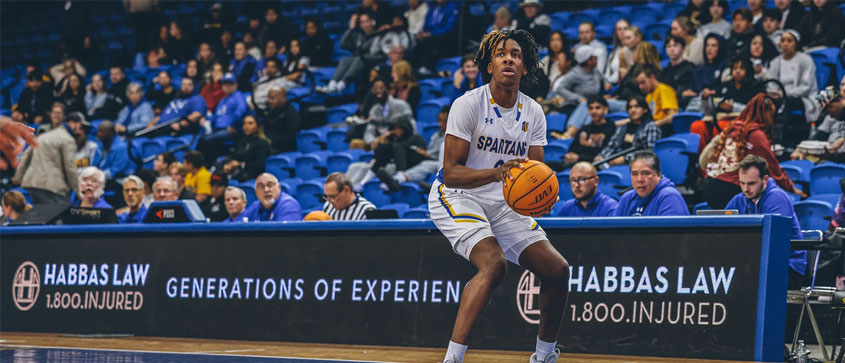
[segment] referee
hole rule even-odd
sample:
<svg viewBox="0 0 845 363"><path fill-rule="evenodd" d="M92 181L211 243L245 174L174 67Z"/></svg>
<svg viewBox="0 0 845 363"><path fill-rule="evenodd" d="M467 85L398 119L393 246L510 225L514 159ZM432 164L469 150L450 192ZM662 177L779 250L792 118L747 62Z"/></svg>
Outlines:
<svg viewBox="0 0 845 363"><path fill-rule="evenodd" d="M341 172L336 172L329 175L326 180L324 186L324 196L326 200L323 206L323 211L327 213L334 220L341 220L345 221L366 219L365 212L369 210L373 210L377 207L361 195L354 192L350 180Z"/></svg>

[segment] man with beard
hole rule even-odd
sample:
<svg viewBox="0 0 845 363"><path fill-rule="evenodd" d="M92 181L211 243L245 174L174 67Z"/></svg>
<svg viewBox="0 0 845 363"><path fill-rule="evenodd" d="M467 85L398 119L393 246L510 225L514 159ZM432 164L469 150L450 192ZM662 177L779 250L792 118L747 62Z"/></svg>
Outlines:
<svg viewBox="0 0 845 363"><path fill-rule="evenodd" d="M278 87L289 88L289 82L282 74L282 64L280 60L276 58L270 58L266 59L266 67L263 74L253 86L252 102L255 110L259 113L266 111L268 107L268 93L271 88Z"/></svg>
<svg viewBox="0 0 845 363"><path fill-rule="evenodd" d="M299 130L300 124L300 118L299 114L293 106L287 102L286 89L280 86L276 86L269 89L267 96L267 103L269 108L264 116L264 128L266 136L270 139L273 154L296 150L296 136Z"/></svg>
<svg viewBox="0 0 845 363"><path fill-rule="evenodd" d="M146 127L151 128L158 124L169 124L171 129L175 132L180 133L184 133L196 131L199 119L206 113L207 109L205 100L198 94L194 92L194 82L190 77L184 77L181 82L180 92L179 96L171 101L163 111L161 115L153 119Z"/></svg>
<svg viewBox="0 0 845 363"><path fill-rule="evenodd" d="M277 178L271 174L267 173L263 173L256 178L255 185L255 189L258 200L254 202L243 212L243 216L254 222L275 221L297 221L302 220L301 206L297 200L287 193L282 192Z"/></svg>
<svg viewBox="0 0 845 363"><path fill-rule="evenodd" d="M373 84L373 92L376 102L370 109L368 113L368 123L364 132L363 139L373 150L378 146L377 139L380 135L384 135L399 119L405 116L413 117L413 111L408 103L404 100L392 97L388 94L386 81L378 78ZM416 129L414 125L412 128Z"/></svg>
<svg viewBox="0 0 845 363"><path fill-rule="evenodd" d="M561 207L558 216L563 217L602 217L614 215L618 204L615 200L599 191L597 187L599 183L599 177L594 166L588 162L579 162L570 170L569 182L574 198L565 202Z"/></svg>

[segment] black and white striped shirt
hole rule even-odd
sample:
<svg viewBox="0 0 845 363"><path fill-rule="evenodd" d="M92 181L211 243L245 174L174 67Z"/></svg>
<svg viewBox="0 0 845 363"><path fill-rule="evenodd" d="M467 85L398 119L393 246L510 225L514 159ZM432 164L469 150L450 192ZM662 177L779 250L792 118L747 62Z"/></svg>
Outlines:
<svg viewBox="0 0 845 363"><path fill-rule="evenodd" d="M335 220L349 221L352 220L362 220L366 219L365 211L377 209L375 205L359 194L356 194L356 199L348 206L344 209L338 210L328 201L324 203L323 210L325 212Z"/></svg>

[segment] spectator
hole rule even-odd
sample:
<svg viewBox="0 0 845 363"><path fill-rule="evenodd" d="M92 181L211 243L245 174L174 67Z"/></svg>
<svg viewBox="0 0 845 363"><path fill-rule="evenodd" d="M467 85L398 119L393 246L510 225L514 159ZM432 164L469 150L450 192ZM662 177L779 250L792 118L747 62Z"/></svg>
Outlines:
<svg viewBox="0 0 845 363"><path fill-rule="evenodd" d="M360 91L364 91L363 94L366 94L372 86L372 82L377 78L381 78L385 80L392 80L393 65L405 59L405 49L401 46L396 46L391 49L386 60L382 63L374 66L370 69L368 81L360 82L361 87ZM359 95L355 98L364 98Z"/></svg>
<svg viewBox="0 0 845 363"><path fill-rule="evenodd" d="M377 207L363 196L354 192L351 183L342 172L334 172L327 177L324 186L324 194L326 201L323 206L322 210L331 216L332 220L340 220L349 221L366 219L366 212L370 210L375 210Z"/></svg>
<svg viewBox="0 0 845 363"><path fill-rule="evenodd" d="M618 72L618 81L615 83L621 85L625 79L628 73L635 64L634 57L641 44L643 41L641 30L635 26L630 26L625 30L623 31L622 46L620 50L620 54Z"/></svg>
<svg viewBox="0 0 845 363"><path fill-rule="evenodd" d="M119 223L142 223L143 219L146 214L147 208L143 203L144 191L144 183L138 176L130 175L125 178L123 183L122 190L126 207L116 210Z"/></svg>
<svg viewBox="0 0 845 363"><path fill-rule="evenodd" d="M455 71L452 84L455 89L452 96L453 101L468 91L482 85L483 81L480 76L478 66L475 62L475 54L468 54L462 57L461 68Z"/></svg>
<svg viewBox="0 0 845 363"><path fill-rule="evenodd" d="M627 149L640 150L649 150L653 149L655 142L661 138L662 134L661 128L652 121L651 113L648 103L641 97L636 97L628 100L626 107L629 118L617 123L616 131L608 143L595 159L594 162L603 161L607 161L611 165L621 165L630 160L633 154L631 153L608 160L609 157L622 151Z"/></svg>
<svg viewBox="0 0 845 363"><path fill-rule="evenodd" d="M763 32L770 42L778 46L780 42L780 37L783 32L780 28L781 18L781 13L776 9L765 9L762 21L761 21ZM760 36L759 31L754 37Z"/></svg>
<svg viewBox="0 0 845 363"><path fill-rule="evenodd" d="M801 191L795 189L792 183L780 167L775 154L771 149L771 137L775 107L772 101L763 94L759 94L752 99L740 115L731 122L730 126L726 128L709 142L699 156L699 164L707 177L703 183L703 190L704 198L712 208L723 209L730 199L740 191L737 169L739 162L747 155L756 155L767 160L769 167L769 174L780 186L783 190L801 195Z"/></svg>
<svg viewBox="0 0 845 363"><path fill-rule="evenodd" d="M222 4L216 1L210 8L202 25L202 32L201 30L202 38L206 41L211 41L219 38L219 36L223 29L231 26L231 19L224 16Z"/></svg>
<svg viewBox="0 0 845 363"><path fill-rule="evenodd" d="M265 71L266 65L268 59L277 59L281 60L285 57L280 57L278 46L275 41L269 40L264 46L264 50L263 57L256 62L255 66L255 70L253 74L250 79L250 82L254 83L260 78L265 75Z"/></svg>
<svg viewBox="0 0 845 363"><path fill-rule="evenodd" d="M325 67L332 66L333 52L333 43L326 33L319 18L311 18L306 21L305 28L305 38L302 43L302 54L310 60L312 66L319 67Z"/></svg>
<svg viewBox="0 0 845 363"><path fill-rule="evenodd" d="M176 98L178 92L175 89L172 84L172 76L166 71L161 71L153 80L147 92L147 99L151 104L156 116L160 115L167 105Z"/></svg>
<svg viewBox="0 0 845 363"><path fill-rule="evenodd" d="M252 88L251 78L255 71L257 64L256 60L247 54L245 46L243 42L237 42L234 46L234 57L230 62L230 71L236 76L239 91L244 92L250 92Z"/></svg>
<svg viewBox="0 0 845 363"><path fill-rule="evenodd" d="M184 186L195 195L197 202L201 203L211 195L211 186L210 184L211 174L205 166L205 160L203 154L198 151L192 150L186 153L184 157L184 167L188 172L184 180Z"/></svg>
<svg viewBox="0 0 845 363"><path fill-rule="evenodd" d="M751 25L755 27L759 26L761 20L763 15L763 11L766 4L761 0L747 0L747 9L752 16L749 21Z"/></svg>
<svg viewBox="0 0 845 363"><path fill-rule="evenodd" d="M703 52L703 42L702 38L696 36L696 26L687 16L679 16L673 20L670 30L670 34L684 39L686 43L686 47L684 50L683 58L697 66L699 66L704 63Z"/></svg>
<svg viewBox="0 0 845 363"><path fill-rule="evenodd" d="M51 90L47 87L43 86L44 81L41 72L35 71L27 74L27 81L17 103L13 108L13 113L12 118L16 121L29 124L33 123L38 124L42 123L47 111L49 111L53 101L53 96Z"/></svg>
<svg viewBox="0 0 845 363"><path fill-rule="evenodd" d="M711 90L706 88L701 92L702 102L702 111L706 114L712 114L715 107L713 96L717 97L723 100L719 104L718 112L725 112L729 113L742 111L747 103L755 96L760 93L765 93L765 87L764 83L754 78L753 73L754 72L753 65L750 59L741 56L733 58L730 62L732 79Z"/></svg>
<svg viewBox="0 0 845 363"><path fill-rule="evenodd" d="M222 64L218 62L213 64L209 73L206 78L206 81L200 93L203 98L206 102L207 109L215 109L220 101L225 95L222 89L221 81L225 72Z"/></svg>
<svg viewBox="0 0 845 363"><path fill-rule="evenodd" d="M401 47L405 50L412 51L416 45L416 38L408 32L406 19L401 15L394 15L392 23L389 27L380 31L376 46L378 51L377 56L377 60L383 60L387 58L391 50L396 47ZM370 61L368 66L376 62Z"/></svg>
<svg viewBox="0 0 845 363"><path fill-rule="evenodd" d="M234 57L234 41L233 36L231 31L224 29L220 36L220 40L218 44L214 50L214 52L218 57L223 64L228 64ZM257 58L253 58L254 61Z"/></svg>
<svg viewBox="0 0 845 363"><path fill-rule="evenodd" d="M67 108L64 103L60 102L53 102L49 115L49 122L43 122L39 127L36 134L41 134L53 130L64 122L67 114Z"/></svg>
<svg viewBox="0 0 845 363"><path fill-rule="evenodd" d="M798 28L801 34L804 38L800 44L807 48L826 47L840 47L840 44L845 36L845 18L837 2L826 0L812 0L809 5L810 10L804 17Z"/></svg>
<svg viewBox="0 0 845 363"><path fill-rule="evenodd" d="M294 33L290 26L290 22L281 15L276 7L269 5L265 11L265 21L258 30L257 39L259 44L265 44L269 41L272 40L281 47L280 51L282 52L286 51L285 47L289 42Z"/></svg>
<svg viewBox="0 0 845 363"><path fill-rule="evenodd" d="M554 64L556 69L555 71L558 75L554 80L550 79L550 85L549 89L550 91L559 86L559 83L563 80L563 76L567 75L574 67L573 62L574 55L570 52L565 50L556 54L556 58ZM549 100L538 101L541 105L545 105L549 103ZM458 97L459 95L454 96Z"/></svg>
<svg viewBox="0 0 845 363"><path fill-rule="evenodd" d="M310 65L310 59L301 52L300 42L296 39L291 39L285 59L285 64L283 69L283 73L286 79L289 83L288 88L292 85L297 86L304 86L306 83L306 78L305 73Z"/></svg>
<svg viewBox="0 0 845 363"><path fill-rule="evenodd" d="M195 49L194 44L184 31L182 26L178 20L172 20L169 25L170 42L163 48L174 64L180 64L185 63L193 57Z"/></svg>
<svg viewBox="0 0 845 363"><path fill-rule="evenodd" d="M569 150L565 155L564 160L564 167L555 169L565 170L574 164L580 161L585 161L592 162L596 157L608 144L610 140L615 133L615 125L605 119L608 109L607 101L602 96L591 96L587 101L591 123L583 126L577 133L577 137L573 142Z"/></svg>
<svg viewBox="0 0 845 363"><path fill-rule="evenodd" d="M401 183L410 182L423 182L428 176L437 172L442 165L443 155L443 150L445 142L445 135L450 105L445 105L438 114L439 131L431 136L427 149L417 148L413 150L421 155L426 159L413 166L405 170L398 170L392 177L382 181L388 186L389 191L397 191Z"/></svg>
<svg viewBox="0 0 845 363"><path fill-rule="evenodd" d="M125 104L127 100L126 91L127 86L128 88L129 81L126 77L124 72L122 68L118 66L111 66L109 69L109 77L111 82L111 86L108 92L113 96L120 99L120 103Z"/></svg>
<svg viewBox="0 0 845 363"><path fill-rule="evenodd" d="M617 201L598 190L599 177L594 166L588 162L579 162L572 167L569 177L569 184L571 187L574 198L563 203L557 215L560 217L606 217L616 215L616 210L618 205Z"/></svg>
<svg viewBox="0 0 845 363"><path fill-rule="evenodd" d="M550 85L561 75L556 63L557 58L557 54L566 51L566 41L565 36L560 30L555 30L550 35L548 43L548 54L542 57L540 61L544 66L542 69L549 81Z"/></svg>
<svg viewBox="0 0 845 363"><path fill-rule="evenodd" d="M70 191L78 190L77 169L73 158L77 149L75 135L81 132L82 128L87 122L83 119L72 118L66 120L61 126L54 129L37 137L38 148L28 148L24 153L15 174L13 182L20 185L28 191L35 205L67 202Z"/></svg>
<svg viewBox="0 0 845 363"><path fill-rule="evenodd" d="M845 91L845 77L843 77L839 92L830 87L820 91L817 97L821 114L820 119L824 117L815 134L812 138L814 140L825 141L828 143L822 155L812 154L806 149L799 145L791 155L792 160L801 159L809 159L816 162L820 159L827 159L839 163L845 162L845 111L845 99L842 92Z"/></svg>
<svg viewBox="0 0 845 363"><path fill-rule="evenodd" d="M367 125L363 137L365 143L372 145L373 150L377 136L387 133L392 125L397 123L400 118L406 117L413 118L413 111L410 106L406 101L392 97L387 91L386 82L380 79L374 82L373 91L376 101L370 110ZM410 121L412 130L416 129L415 122Z"/></svg>
<svg viewBox="0 0 845 363"><path fill-rule="evenodd" d="M706 4L706 1L702 0L689 0L687 6L676 16L680 17L684 17L693 22L699 24L705 24L710 23L712 19Z"/></svg>
<svg viewBox="0 0 845 363"><path fill-rule="evenodd" d="M230 141L237 135L240 121L249 109L244 95L238 91L235 78L231 73L227 73L222 79L221 82L225 97L219 102L215 111L208 119L201 117L198 123L206 130L211 132L202 136L196 148L201 151L207 156L210 161L218 159L216 158L224 153L224 145L226 141Z"/></svg>
<svg viewBox="0 0 845 363"><path fill-rule="evenodd" d="M573 46L573 51L576 55L577 59L578 50L582 47L586 46L593 49L592 55L597 57L597 68L600 75L604 72L607 60L607 46L596 38L595 26L590 22L584 22L579 25L578 31L580 43Z"/></svg>
<svg viewBox="0 0 845 363"><path fill-rule="evenodd" d="M666 54L669 58L669 64L661 70L657 77L659 81L666 84L674 89L676 95L682 94L691 87L693 73L696 65L682 58L686 43L684 39L680 37L670 35L666 38L665 45Z"/></svg>
<svg viewBox="0 0 845 363"><path fill-rule="evenodd" d="M149 122L156 116L152 106L149 102L143 100L144 96L142 84L133 82L127 88L127 93L128 103L120 112L115 123L115 131L120 134L133 134L138 131L144 129Z"/></svg>
<svg viewBox="0 0 845 363"><path fill-rule="evenodd" d="M665 133L668 135L667 128L670 133L672 130L672 118L678 113L679 109L677 97L673 88L665 84L658 81L657 76L658 69L648 65L644 65L633 71L638 85L641 91L647 94L646 101L650 106L654 123L663 128Z"/></svg>
<svg viewBox="0 0 845 363"><path fill-rule="evenodd" d="M79 175L78 180L79 190L73 205L76 206L94 208L113 208L110 204L106 202L103 196L106 179L104 173L95 167L91 166L82 169Z"/></svg>
<svg viewBox="0 0 845 363"><path fill-rule="evenodd" d="M352 56L341 57L335 72L327 86L318 88L320 92L337 92L346 88L346 82L358 78L362 72L366 69L366 63L377 63L380 59L380 50L375 45L378 41L378 35L375 30L375 23L370 14L366 12L353 14L350 19L349 27L344 33L340 40L340 47L353 53Z"/></svg>
<svg viewBox="0 0 845 363"><path fill-rule="evenodd" d="M392 74L393 84L390 91L390 95L395 98L403 100L408 103L412 110L415 110L420 101L421 93L416 79L412 72L411 66L408 62L403 60L392 65Z"/></svg>
<svg viewBox="0 0 845 363"><path fill-rule="evenodd" d="M486 33L490 33L492 31L508 31L516 29L516 23L512 16L510 10L505 6L501 6L494 12L494 22L487 28Z"/></svg>
<svg viewBox="0 0 845 363"><path fill-rule="evenodd" d="M195 89L201 89L204 85L205 79L202 75L199 70L199 62L195 59L190 59L185 65L185 70L182 75L182 78L190 78L194 81Z"/></svg>
<svg viewBox="0 0 845 363"><path fill-rule="evenodd" d="M97 132L97 139L100 144L100 160L96 165L104 174L106 179L110 179L120 178L130 173L134 166L129 161L128 147L125 141L118 137L115 137L116 129L116 125L112 122L108 120L104 120L98 125Z"/></svg>
<svg viewBox="0 0 845 363"><path fill-rule="evenodd" d="M218 168L218 171L222 169L224 173L232 178L242 182L253 179L265 171L265 159L271 155L271 149L270 142L264 132L262 125L258 123L257 119L251 115L247 115L243 118L242 127L242 132L235 151L228 156L223 162L222 168Z"/></svg>
<svg viewBox="0 0 845 363"><path fill-rule="evenodd" d="M791 218L792 224L790 240L803 239L798 219L789 196L780 188L773 178L769 177L770 168L766 160L756 155L746 155L738 164L738 180L742 191L736 195L726 204L725 209L736 209L741 214L773 214ZM806 251L800 250L791 251L789 263L790 271L790 288L796 288L800 287L799 281L802 281L806 265Z"/></svg>
<svg viewBox="0 0 845 363"><path fill-rule="evenodd" d="M243 34L242 40L247 50L247 55L259 61L262 59L262 50L256 45L254 36L252 32L247 32Z"/></svg>
<svg viewBox="0 0 845 363"><path fill-rule="evenodd" d="M155 171L151 169L142 169L137 172L137 176L143 181L143 193L142 204L147 208L154 200L154 192L153 185L158 177L159 177Z"/></svg>
<svg viewBox="0 0 845 363"><path fill-rule="evenodd" d="M153 165L153 169L157 174L157 176L170 176L169 166L177 161L173 154L167 151L157 155Z"/></svg>
<svg viewBox="0 0 845 363"><path fill-rule="evenodd" d="M711 22L702 25L699 30L699 36L706 36L712 33L719 35L724 38L729 38L731 35L731 23L724 19L725 14L729 14L729 6L726 0L713 0L712 2L708 0L709 6L709 12L711 16Z"/></svg>
<svg viewBox="0 0 845 363"><path fill-rule="evenodd" d="M575 60L578 65L565 75L563 77L560 82L556 82L556 87L549 93L548 97L553 105L557 106L561 112L565 113L576 106L580 103L585 102L587 97L598 95L600 91L600 87L602 80L601 72L598 68L598 59L592 47L581 47L576 51ZM567 126L567 133L571 138L583 124L572 124Z"/></svg>
<svg viewBox="0 0 845 363"><path fill-rule="evenodd" d="M85 114L90 117L100 112L99 111L105 104L107 96L107 91L105 87L105 82L100 74L94 73L91 78L91 81L86 88L86 93L84 97L85 106L86 110Z"/></svg>
<svg viewBox="0 0 845 363"><path fill-rule="evenodd" d="M420 66L419 73L425 76L433 74L436 62L445 56L443 50L451 48L454 42L457 29L459 14L458 5L454 2L443 0L436 0L429 9L426 16L425 24L422 31L417 34L417 52ZM527 27L531 21L524 25ZM546 39L545 35L544 37L537 39Z"/></svg>
<svg viewBox="0 0 845 363"><path fill-rule="evenodd" d="M267 67L265 70L265 75L259 79L253 88L252 104L254 109L258 112L265 112L268 106L268 96L270 88L279 87L287 89L291 86L296 86L283 77L282 71L282 62L277 59L267 59Z"/></svg>
<svg viewBox="0 0 845 363"><path fill-rule="evenodd" d="M96 165L100 162L101 157L100 146L96 141L87 139L91 129L91 125L84 125L79 132L74 135L77 145L77 150L75 156L75 162L79 173L83 167L86 167ZM85 119L80 113L72 113L66 118L71 119Z"/></svg>
<svg viewBox="0 0 845 363"><path fill-rule="evenodd" d="M519 5L521 12L517 14L516 28L528 31L532 35L534 39L540 42L548 38L551 27L551 18L543 12L543 4L538 0L522 0Z"/></svg>
<svg viewBox="0 0 845 363"><path fill-rule="evenodd" d="M810 56L798 50L800 36L796 31L788 29L781 35L781 44L782 54L774 58L770 63L767 72L769 78L779 81L783 86L786 92L785 98L786 106L786 117L790 116L791 112L798 111L806 117L796 119L792 117L788 118L786 129L795 136L802 137L799 141L807 137L809 133L809 123L815 121L818 117L819 112L815 98L818 92L817 83L815 75L816 71L814 62ZM776 139L780 140L777 134Z"/></svg>
<svg viewBox="0 0 845 363"><path fill-rule="evenodd" d="M179 199L178 186L177 182L169 176L159 176L153 185L154 201L158 202L161 201L174 201Z"/></svg>
<svg viewBox="0 0 845 363"><path fill-rule="evenodd" d="M768 79L768 74L767 69L769 66L771 60L778 56L779 51L772 42L768 38L761 34L756 34L749 43L749 47L747 51L754 67L754 77L759 80L764 80ZM780 39L780 34L777 38Z"/></svg>
<svg viewBox="0 0 845 363"><path fill-rule="evenodd" d="M615 24L613 38L613 49L608 58L603 76L608 84L613 85L617 83L620 79L619 71L622 60L623 53L629 57L627 60L627 64L632 64L632 51L626 52L628 53L623 52L623 39L625 39L625 33L631 25L626 19L620 19ZM632 46L629 50L635 49Z"/></svg>
<svg viewBox="0 0 845 363"><path fill-rule="evenodd" d="M296 136L299 130L300 124L300 118L299 114L293 106L287 101L286 90L281 87L271 87L268 92L267 103L269 107L265 114L264 119L265 131L270 141L271 149L273 154L296 150Z"/></svg>
<svg viewBox="0 0 845 363"><path fill-rule="evenodd" d="M58 95L58 97L67 107L68 111L85 113L86 111L84 96L85 98L85 90L79 75L73 74L67 77L67 86L63 92Z"/></svg>
<svg viewBox="0 0 845 363"><path fill-rule="evenodd" d="M210 197L199 203L200 207L209 222L219 222L223 221L229 216L226 210L225 201L225 191L228 186L228 178L222 172L216 171L210 176L210 188L211 192Z"/></svg>
<svg viewBox="0 0 845 363"><path fill-rule="evenodd" d="M152 36L154 33L156 24L160 21L161 12L158 8L158 2L149 1L125 1L123 4L129 19L135 39L135 52L147 51L152 45ZM100 69L98 68L90 68L93 69Z"/></svg>
<svg viewBox="0 0 845 363"><path fill-rule="evenodd" d="M375 20L377 29L380 32L390 28L392 19L394 15L393 12L388 5L384 5L381 1L375 0L362 0L361 6L355 10L358 12L367 12L373 15L373 19Z"/></svg>
<svg viewBox="0 0 845 363"><path fill-rule="evenodd" d="M12 190L5 193L0 201L0 207L2 207L2 214L4 218L2 218L2 225L6 225L21 217L19 216L33 207L27 203L23 194L18 191Z"/></svg>
<svg viewBox="0 0 845 363"><path fill-rule="evenodd" d="M80 63L73 59L67 58L62 61L62 63L55 65L49 69L50 76L55 80L54 91L55 95L61 95L67 88L70 75L76 75L84 78L86 74L86 70Z"/></svg>
<svg viewBox="0 0 845 363"><path fill-rule="evenodd" d="M258 201L254 202L243 212L243 216L249 220L257 222L272 221L298 221L302 219L302 214L300 205L296 199L286 193L282 192L277 178L271 174L267 173L263 173L256 178L255 187Z"/></svg>
<svg viewBox="0 0 845 363"><path fill-rule="evenodd" d="M706 37L704 50L705 62L696 68L693 73L692 86L680 95L688 102L687 111L700 111L701 107L700 104L701 100L700 93L705 88L714 89L721 81L721 73L725 67L725 49L724 40L719 36L715 34L711 34Z"/></svg>
<svg viewBox="0 0 845 363"><path fill-rule="evenodd" d="M393 162L396 166L396 170L402 171L416 165L426 159L425 155L417 150L426 148L426 143L424 138L414 132L411 115L405 115L389 126L389 130L381 134L370 146L374 151L373 163L371 167L372 171L384 182L388 182L393 179L390 173L387 173L385 167L389 162Z"/></svg>
<svg viewBox="0 0 845 363"><path fill-rule="evenodd" d="M173 181L175 186L174 191L178 199L195 199L196 195L193 191L185 187L185 181L189 171L182 163L174 162L168 166L169 176Z"/></svg>
<svg viewBox="0 0 845 363"><path fill-rule="evenodd" d="M93 70L102 69L104 65L104 60L106 59L105 54L102 48L91 35L85 35L82 39L82 46L73 51L73 57L81 63L86 70ZM148 48L146 46L143 48L139 48L139 51L144 51Z"/></svg>
<svg viewBox="0 0 845 363"><path fill-rule="evenodd" d="M674 187L674 183L661 174L660 162L656 154L650 151L641 151L634 154L629 164L632 182L634 189L623 194L619 202L615 215L620 216L684 216L689 215L689 210L682 196Z"/></svg>
<svg viewBox="0 0 845 363"><path fill-rule="evenodd" d="M405 14L406 19L408 20L408 31L416 37L419 33L423 31L429 7L425 1L415 0L408 0L409 10Z"/></svg>
<svg viewBox="0 0 845 363"><path fill-rule="evenodd" d="M787 29L799 29L802 21L806 13L803 6L800 1L790 0L775 0L774 2L777 10L780 15L778 23L778 29L782 30ZM772 41L776 44L780 43Z"/></svg>
<svg viewBox="0 0 845 363"><path fill-rule="evenodd" d="M196 130L197 123L207 110L205 100L198 94L194 93L194 87L193 80L189 78L183 78L181 82L180 93L178 97L171 101L163 111L160 116L155 117L147 126L147 128L153 127L157 124L165 125L169 124L171 129L177 132L192 132Z"/></svg>
<svg viewBox="0 0 845 363"><path fill-rule="evenodd" d="M169 32L169 26L166 24L161 24L158 29L158 36L153 46L149 51L147 55L147 63L150 68L157 68L160 66L171 63L171 62L166 52L165 48L169 48L170 37Z"/></svg>
<svg viewBox="0 0 845 363"><path fill-rule="evenodd" d="M735 10L732 17L733 21L732 30L729 38L727 41L727 48L726 57L730 58L738 55L746 49L752 37L756 34L751 20L752 16L750 11L747 9L741 8ZM758 0L749 0L753 2Z"/></svg>
<svg viewBox="0 0 845 363"><path fill-rule="evenodd" d="M227 186L224 193L226 217L222 222L248 222L248 219L243 216L246 206L247 201L245 192L240 188L232 186Z"/></svg>

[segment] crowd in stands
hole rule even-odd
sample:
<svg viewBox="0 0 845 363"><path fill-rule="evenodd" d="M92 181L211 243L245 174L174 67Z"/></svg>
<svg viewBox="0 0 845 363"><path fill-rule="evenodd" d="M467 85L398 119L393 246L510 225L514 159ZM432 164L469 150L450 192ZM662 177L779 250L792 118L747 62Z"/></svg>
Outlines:
<svg viewBox="0 0 845 363"><path fill-rule="evenodd" d="M23 88L9 114L12 120L37 127L39 147L22 152L17 170L3 171L15 189L2 197L3 215L13 221L28 207L24 196L36 205L70 200L77 206L115 208L122 223L138 223L154 201L195 200L210 222L285 221L311 219L357 220L389 201L365 198L370 185L382 196L412 188L423 199L441 163L450 103L465 92L484 84L473 54L477 39L459 43L459 34L479 34L483 31L526 29L540 45L544 77L538 85L521 90L541 104L548 117L566 120L562 125L547 123L551 146L565 145L564 153L548 153L545 162L558 172L568 198L561 201L552 214L560 216L614 216L689 215L692 205L704 200L709 208L736 208L742 213L778 213L796 218L791 202L810 195L806 185L799 185L780 164L790 159L842 163L845 153L845 81L834 70L822 85L811 52L840 47L845 33L843 10L832 0L776 0L772 9L759 0L748 0L743 8L725 0L691 0L676 14L660 14L665 33L650 31L658 16L645 23L624 17L572 23L563 20L579 12L551 12L565 5L526 0L483 11L481 28L471 18L471 5L447 0L394 2L365 0L346 14L348 20L328 31L319 15L297 22L285 17L286 5L250 4L243 21L235 23L220 3L210 4L199 28L181 19L165 19L154 0L148 8L128 0L125 10L133 26L135 66L109 62L93 36L85 34L56 65L44 70L34 64L26 65ZM345 117L321 129L342 132L342 151L355 157L340 170L325 170L326 145L314 151L303 150L299 134L320 125L314 106L332 106L352 104ZM661 168L660 141L692 134L689 172L683 182L671 180ZM304 177L293 172L294 164L270 169L270 160L278 156L292 160L309 155L323 162L316 176ZM609 194L598 189L603 170L619 170L631 189ZM297 188L317 179L323 190L308 191L320 201L303 200ZM153 140L179 144L145 156L142 144ZM690 126L678 128L677 119L688 112L698 112ZM807 146L807 140L827 143L820 151ZM449 67L438 66L444 59L453 61Z"/></svg>

